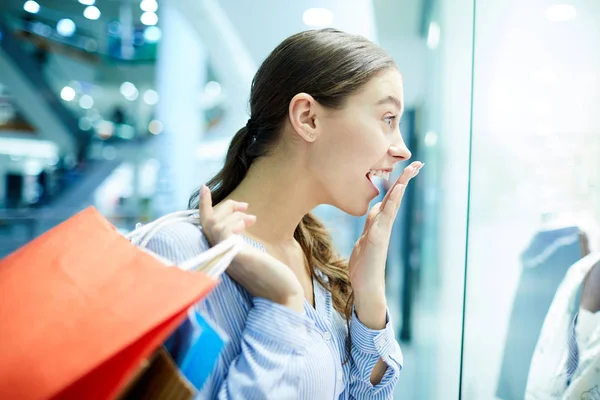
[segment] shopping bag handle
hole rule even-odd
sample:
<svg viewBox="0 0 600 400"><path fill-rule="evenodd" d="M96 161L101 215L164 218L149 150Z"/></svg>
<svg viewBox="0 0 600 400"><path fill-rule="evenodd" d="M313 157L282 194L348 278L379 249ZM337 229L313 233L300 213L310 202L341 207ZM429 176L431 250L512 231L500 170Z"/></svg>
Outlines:
<svg viewBox="0 0 600 400"><path fill-rule="evenodd" d="M201 271L214 278L217 278L224 273L235 257L242 249L247 244L240 235L234 235L192 258L177 265L180 269L188 271ZM187 222L196 225L201 225L196 210L186 210L168 214L129 233L126 237L135 245L144 251L150 254L165 264L171 266L175 266L175 263L151 251L146 248L153 236L163 228L170 224L177 222Z"/></svg>
<svg viewBox="0 0 600 400"><path fill-rule="evenodd" d="M174 222L188 222L196 225L200 224L199 218L195 217L198 213L196 210L185 210L168 214L161 217L150 223L143 225L126 235L126 238L134 244L145 248L153 236L162 228Z"/></svg>

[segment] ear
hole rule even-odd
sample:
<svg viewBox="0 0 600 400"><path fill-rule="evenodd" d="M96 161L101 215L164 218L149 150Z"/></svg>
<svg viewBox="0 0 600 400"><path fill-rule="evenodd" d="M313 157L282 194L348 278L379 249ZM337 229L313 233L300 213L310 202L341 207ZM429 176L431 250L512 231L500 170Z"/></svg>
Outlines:
<svg viewBox="0 0 600 400"><path fill-rule="evenodd" d="M313 97L305 93L300 93L295 95L290 102L288 111L290 123L297 134L303 139L308 142L313 142L318 138L317 119L317 112L319 105Z"/></svg>

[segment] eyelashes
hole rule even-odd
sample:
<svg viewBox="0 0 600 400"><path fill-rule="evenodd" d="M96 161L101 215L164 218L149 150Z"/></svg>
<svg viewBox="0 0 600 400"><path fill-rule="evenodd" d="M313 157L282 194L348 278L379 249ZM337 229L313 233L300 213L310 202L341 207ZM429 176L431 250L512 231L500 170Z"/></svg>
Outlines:
<svg viewBox="0 0 600 400"><path fill-rule="evenodd" d="M393 127L395 127L396 122L399 125L397 126L402 126L402 120L398 121L398 117L396 116L387 116L389 117L385 117L384 120L388 126Z"/></svg>

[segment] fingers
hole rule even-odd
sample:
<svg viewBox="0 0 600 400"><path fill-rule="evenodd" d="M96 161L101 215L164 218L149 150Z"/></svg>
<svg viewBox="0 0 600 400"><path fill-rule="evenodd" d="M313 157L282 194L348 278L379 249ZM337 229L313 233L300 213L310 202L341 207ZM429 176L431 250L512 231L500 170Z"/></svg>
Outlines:
<svg viewBox="0 0 600 400"><path fill-rule="evenodd" d="M406 186L411 179L418 175L421 169L423 168L424 164L418 161L413 162L404 169L403 172L388 192L384 198L382 206L382 209L384 209L394 189L398 185L404 185Z"/></svg>
<svg viewBox="0 0 600 400"><path fill-rule="evenodd" d="M219 231L223 237L228 237L234 234L238 234L242 232L247 228L252 225L256 222L256 217L253 215L249 215L239 211L238 211L226 216L215 225L215 230Z"/></svg>
<svg viewBox="0 0 600 400"><path fill-rule="evenodd" d="M228 215L240 211L246 211L248 207L248 203L231 200L226 200L213 209L213 218L217 220L221 220Z"/></svg>
<svg viewBox="0 0 600 400"><path fill-rule="evenodd" d="M382 203L380 202L379 202L372 207L367 216L364 229L363 234L367 232L373 224L375 220L377 215L380 211Z"/></svg>
<svg viewBox="0 0 600 400"><path fill-rule="evenodd" d="M239 234L256 222L256 217L245 213L248 207L247 203L228 200L213 208L212 205L212 199L210 190L204 184L200 190L199 207L200 221L209 243L215 244L235 234Z"/></svg>
<svg viewBox="0 0 600 400"><path fill-rule="evenodd" d="M211 192L206 185L202 185L200 189L199 204L199 214L202 225L209 218L211 217L213 213Z"/></svg>
<svg viewBox="0 0 600 400"><path fill-rule="evenodd" d="M396 217L396 216L401 204L402 199L405 193L406 185L398 183L394 187L390 192L388 200L385 206L382 210L381 215L382 221L390 230Z"/></svg>

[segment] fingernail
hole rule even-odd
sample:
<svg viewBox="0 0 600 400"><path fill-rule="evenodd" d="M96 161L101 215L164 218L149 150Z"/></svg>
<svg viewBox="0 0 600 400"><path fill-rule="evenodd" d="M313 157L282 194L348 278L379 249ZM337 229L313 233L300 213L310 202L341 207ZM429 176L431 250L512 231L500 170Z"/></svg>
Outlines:
<svg viewBox="0 0 600 400"><path fill-rule="evenodd" d="M420 168L415 168L415 169L412 175L412 178L416 177L419 173L420 172Z"/></svg>
<svg viewBox="0 0 600 400"><path fill-rule="evenodd" d="M200 189L200 196L202 196L206 194L208 190L208 187L204 184L203 184Z"/></svg>

